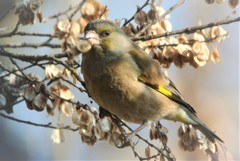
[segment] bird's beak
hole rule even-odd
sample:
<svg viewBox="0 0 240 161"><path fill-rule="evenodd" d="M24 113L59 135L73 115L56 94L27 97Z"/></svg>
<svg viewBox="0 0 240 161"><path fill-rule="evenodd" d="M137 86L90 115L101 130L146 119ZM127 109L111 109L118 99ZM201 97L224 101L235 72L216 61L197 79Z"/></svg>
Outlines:
<svg viewBox="0 0 240 161"><path fill-rule="evenodd" d="M91 30L87 32L86 32L84 37L92 46L97 45L101 44L100 43L100 39L98 35L95 31Z"/></svg>

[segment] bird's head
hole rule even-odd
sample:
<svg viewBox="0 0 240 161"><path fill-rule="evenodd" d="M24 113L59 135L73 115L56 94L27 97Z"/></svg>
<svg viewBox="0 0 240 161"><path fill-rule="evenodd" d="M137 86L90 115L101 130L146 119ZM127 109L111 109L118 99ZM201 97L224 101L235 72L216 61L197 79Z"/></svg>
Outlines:
<svg viewBox="0 0 240 161"><path fill-rule="evenodd" d="M92 50L98 51L102 51L104 53L122 53L126 50L131 46L132 42L127 36L121 29L119 26L110 21L106 20L96 20L92 21L85 27L84 32L84 38L91 44L92 48Z"/></svg>

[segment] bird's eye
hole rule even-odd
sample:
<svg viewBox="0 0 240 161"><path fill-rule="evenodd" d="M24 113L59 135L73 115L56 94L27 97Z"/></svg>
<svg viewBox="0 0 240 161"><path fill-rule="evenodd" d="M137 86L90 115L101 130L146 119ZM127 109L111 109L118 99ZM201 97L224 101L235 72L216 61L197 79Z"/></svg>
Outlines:
<svg viewBox="0 0 240 161"><path fill-rule="evenodd" d="M110 31L108 30L104 30L101 34L101 36L106 37L110 35Z"/></svg>

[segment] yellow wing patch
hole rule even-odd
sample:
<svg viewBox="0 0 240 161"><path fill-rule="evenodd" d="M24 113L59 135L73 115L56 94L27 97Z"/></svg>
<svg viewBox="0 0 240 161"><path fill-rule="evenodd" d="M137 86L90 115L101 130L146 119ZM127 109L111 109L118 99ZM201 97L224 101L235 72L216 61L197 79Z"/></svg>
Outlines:
<svg viewBox="0 0 240 161"><path fill-rule="evenodd" d="M163 94L168 97L172 97L173 95L173 93L164 87L162 86L158 86L157 91Z"/></svg>
<svg viewBox="0 0 240 161"><path fill-rule="evenodd" d="M160 93L164 95L170 99L180 104L191 112L195 115L196 113L196 111L187 103L183 100L178 91L175 93L176 92L171 92L171 90L176 90L176 88L177 87L173 86L175 88L171 88L171 84L169 84L169 87L166 87L162 85L154 84L150 83L147 78L144 74L143 74L138 77L138 79L139 81L152 88ZM178 118L179 120L184 119L184 115L180 116L177 116L180 118Z"/></svg>

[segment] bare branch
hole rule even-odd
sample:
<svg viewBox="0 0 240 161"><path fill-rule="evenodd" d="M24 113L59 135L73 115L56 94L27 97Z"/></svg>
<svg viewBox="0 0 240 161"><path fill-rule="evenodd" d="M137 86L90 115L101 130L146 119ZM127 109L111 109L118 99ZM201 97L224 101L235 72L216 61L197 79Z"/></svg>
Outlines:
<svg viewBox="0 0 240 161"><path fill-rule="evenodd" d="M15 72L10 70L6 68L1 64L0 63L0 68L4 69L3 70L8 72L8 74L1 76L0 75L0 79L1 79L11 74L17 75L16 76L21 78L24 79L25 79L25 77L16 73Z"/></svg>
<svg viewBox="0 0 240 161"><path fill-rule="evenodd" d="M229 34L223 34L225 35L220 35L212 38L208 38L202 41L196 40L192 40L186 43L174 43L170 44L158 45L159 48L165 47L169 47L178 46L179 44L188 45L192 45L197 42L205 43L206 42L212 42L218 38L223 37L225 37Z"/></svg>
<svg viewBox="0 0 240 161"><path fill-rule="evenodd" d="M42 43L36 44L24 43L20 43L18 44L0 44L0 47L9 48L35 48L44 47L57 48L61 48L61 45L57 44Z"/></svg>
<svg viewBox="0 0 240 161"><path fill-rule="evenodd" d="M2 34L2 36L0 33L0 38L8 37L17 36L33 36L42 37L46 37L57 38L57 36L55 35L50 34L38 33L29 33L20 31L18 32L13 32L11 35L10 33L6 34Z"/></svg>
<svg viewBox="0 0 240 161"><path fill-rule="evenodd" d="M17 63L13 58L9 57L10 61L16 66L19 71L20 73L21 71L21 73L25 78L26 79L30 81L32 80L26 75L25 74L21 69Z"/></svg>
<svg viewBox="0 0 240 161"><path fill-rule="evenodd" d="M76 131L80 128L73 128L69 126L57 127L59 126L53 126L52 123L43 124L35 123L28 121L22 120L6 115L2 113L0 113L0 116L7 119L21 123L22 123L34 126L47 128L54 129L61 129L73 131Z"/></svg>
<svg viewBox="0 0 240 161"><path fill-rule="evenodd" d="M158 20L160 20L164 18L166 17L164 16L166 16L174 10L184 3L185 0L179 0L176 4L171 7L159 17L158 16L157 20L152 21L152 22L148 24L140 31L135 35L138 36L139 36L143 34L150 26L154 25L157 21Z"/></svg>
<svg viewBox="0 0 240 161"><path fill-rule="evenodd" d="M71 53L67 52L60 53L51 55L49 54L43 55L31 54L33 55L18 54L12 53L7 51L2 48L0 48L0 54L1 56L10 57L21 60L26 62L41 61L47 60L52 61L54 56L54 58L62 58L67 57L72 55Z"/></svg>
<svg viewBox="0 0 240 161"><path fill-rule="evenodd" d="M19 25L19 24L18 22L12 31L8 33L0 34L0 38L5 37L10 37L15 34L18 29Z"/></svg>
<svg viewBox="0 0 240 161"><path fill-rule="evenodd" d="M222 25L224 25L240 21L240 17L237 17L237 18L225 20L221 20L216 22L214 22L204 25L192 27L187 28L179 30L171 31L173 32L168 32L161 34L157 35L145 36L134 37L130 38L134 41L137 41L142 40L140 41L145 41L153 39L162 38L160 37L165 37L173 35L177 35L180 34L185 33L189 34L197 31L200 30L208 28L215 26Z"/></svg>
<svg viewBox="0 0 240 161"><path fill-rule="evenodd" d="M81 3L78 4L77 7L71 15L70 14L69 20L73 20L72 19L77 12L80 11L80 10L84 4L85 4L87 0L82 0Z"/></svg>
<svg viewBox="0 0 240 161"><path fill-rule="evenodd" d="M137 10L131 18L126 21L123 25L124 26L125 26L133 20L135 15L145 7L149 4L149 0L148 0L142 5L143 6L137 9Z"/></svg>
<svg viewBox="0 0 240 161"><path fill-rule="evenodd" d="M41 56L37 55L31 55L17 54L11 53L7 51L2 48L0 48L0 55L3 56L10 57L24 61L28 62L37 61L41 61L46 60L53 61L59 64L60 64L70 71L82 85L84 87L85 87L85 83L79 75L79 74L74 71L70 66L63 62L57 59L58 58L66 57L70 56L66 53L58 54L50 56L51 55L45 55Z"/></svg>

